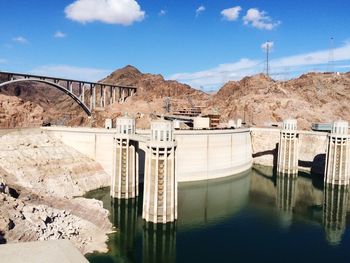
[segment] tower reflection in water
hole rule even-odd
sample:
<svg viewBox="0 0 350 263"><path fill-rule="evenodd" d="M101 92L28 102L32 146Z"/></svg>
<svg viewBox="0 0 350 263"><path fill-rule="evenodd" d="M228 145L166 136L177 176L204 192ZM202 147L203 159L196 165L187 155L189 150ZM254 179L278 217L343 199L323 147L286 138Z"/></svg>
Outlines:
<svg viewBox="0 0 350 263"><path fill-rule="evenodd" d="M324 189L323 219L323 223L326 235L328 242L332 245L336 245L340 244L343 235L346 229L346 216L348 203L349 191L349 187L346 185L339 185L325 184Z"/></svg>
<svg viewBox="0 0 350 263"><path fill-rule="evenodd" d="M135 251L136 251L137 236L140 234L140 225L143 225L142 234L142 253L143 262L168 262L170 263L175 262L176 250L176 224L174 223L161 224L147 223L138 216L138 206L140 202L139 198L131 199L112 199L111 212L112 219L118 233L115 238L111 253L113 258L117 262L137 262Z"/></svg>
<svg viewBox="0 0 350 263"><path fill-rule="evenodd" d="M134 262L135 243L136 239L136 233L138 214L138 198L130 199L116 199L112 198L111 211L112 221L117 229L118 233L115 241L118 245L118 250L114 251L114 258L122 257L123 258L129 258L131 262Z"/></svg>
<svg viewBox="0 0 350 263"><path fill-rule="evenodd" d="M152 262L157 263L164 263L162 262L171 263L176 263L176 223L172 222L173 223L161 224L149 223L145 222L143 230L143 262L146 263Z"/></svg>
<svg viewBox="0 0 350 263"><path fill-rule="evenodd" d="M276 204L278 209L281 213L281 222L284 227L288 227L292 224L293 218L293 209L295 205L297 181L297 178L295 177L286 176L285 174L278 174L277 176L276 187Z"/></svg>

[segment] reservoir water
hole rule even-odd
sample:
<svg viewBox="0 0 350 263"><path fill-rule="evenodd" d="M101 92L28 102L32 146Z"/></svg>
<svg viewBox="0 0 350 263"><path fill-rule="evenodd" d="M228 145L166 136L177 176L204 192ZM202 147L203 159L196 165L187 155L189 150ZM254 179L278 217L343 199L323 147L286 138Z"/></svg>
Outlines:
<svg viewBox="0 0 350 263"><path fill-rule="evenodd" d="M348 188L323 185L323 178L300 172L297 179L281 178L273 174L272 169L264 167L254 167L251 171L225 179L179 184L178 219L176 223L163 225L146 224L141 218L142 208L142 193L138 199L121 201L110 199L109 188L89 192L87 197L102 200L105 208L111 212L111 219L118 231L111 235L108 243L109 252L105 254L94 253L87 256L89 262L141 262L145 263L206 262L327 262L350 262L350 226L349 216L350 206Z"/></svg>

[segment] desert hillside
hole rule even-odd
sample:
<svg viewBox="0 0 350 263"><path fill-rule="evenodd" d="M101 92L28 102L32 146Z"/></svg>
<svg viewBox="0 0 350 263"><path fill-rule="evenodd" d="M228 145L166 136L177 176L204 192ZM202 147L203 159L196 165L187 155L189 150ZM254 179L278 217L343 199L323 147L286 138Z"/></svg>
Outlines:
<svg viewBox="0 0 350 263"><path fill-rule="evenodd" d="M212 98L207 109L218 112L221 116L221 121L224 122L232 118L242 118L250 125L255 125L259 126L268 125L274 122L279 122L286 118L296 118L300 129L309 129L312 123L317 122L330 122L339 119L344 119L350 122L350 73L336 75L329 73L309 73L303 75L298 78L287 81L276 81L261 74L250 77L246 77L239 81L231 81L225 84Z"/></svg>
<svg viewBox="0 0 350 263"><path fill-rule="evenodd" d="M115 71L105 78L101 82L121 85L136 86L138 90L135 96L128 98L123 104L115 103L104 109L95 108L92 119L88 119L86 115L74 101L62 92L44 85L32 83L12 85L0 90L0 127L18 127L39 126L47 122L60 125L79 126L104 126L104 118L115 118L127 112L138 119L137 124L139 128L147 128L150 120L154 115L167 113L165 108L166 103L170 104L170 112L186 107L203 106L203 113L221 114L221 122L225 123L230 119L242 118L249 125L265 126L282 120L286 118L296 118L300 129L309 129L313 122L329 122L339 119L344 119L350 121L349 101L350 79L350 73L339 74L323 73L309 73L288 81L276 81L262 74L246 77L239 81L230 81L220 88L216 94L210 95L175 81L165 80L162 76L141 72L133 66L127 66Z"/></svg>

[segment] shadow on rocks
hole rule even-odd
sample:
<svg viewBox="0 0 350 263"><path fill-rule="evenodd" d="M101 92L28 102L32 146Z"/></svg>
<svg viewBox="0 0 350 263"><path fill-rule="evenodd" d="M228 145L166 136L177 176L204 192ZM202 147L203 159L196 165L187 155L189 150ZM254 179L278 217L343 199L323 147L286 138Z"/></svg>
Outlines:
<svg viewBox="0 0 350 263"><path fill-rule="evenodd" d="M6 239L4 237L4 232L0 231L0 245L3 244L7 243L6 242Z"/></svg>

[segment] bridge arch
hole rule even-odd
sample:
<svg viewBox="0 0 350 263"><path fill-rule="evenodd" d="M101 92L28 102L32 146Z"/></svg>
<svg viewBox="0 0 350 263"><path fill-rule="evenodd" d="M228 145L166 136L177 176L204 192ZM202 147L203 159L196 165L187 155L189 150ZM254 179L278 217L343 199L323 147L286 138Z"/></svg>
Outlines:
<svg viewBox="0 0 350 263"><path fill-rule="evenodd" d="M78 97L73 93L71 92L66 88L56 83L45 80L39 79L34 79L27 78L23 79L17 79L8 81L1 83L0 84L0 90L7 85L15 83L26 82L37 82L47 84L56 88L65 93L75 101L85 112L88 116L91 116L91 110L81 101L79 97Z"/></svg>

